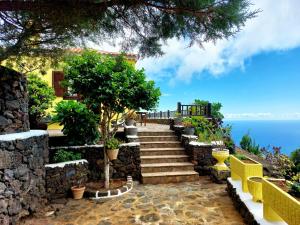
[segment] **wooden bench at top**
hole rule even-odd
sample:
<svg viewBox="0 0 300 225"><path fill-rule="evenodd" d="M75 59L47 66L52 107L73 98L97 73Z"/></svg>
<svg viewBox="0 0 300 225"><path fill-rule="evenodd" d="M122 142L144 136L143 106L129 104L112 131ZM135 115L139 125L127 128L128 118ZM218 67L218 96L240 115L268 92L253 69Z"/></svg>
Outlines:
<svg viewBox="0 0 300 225"><path fill-rule="evenodd" d="M147 120L147 112L136 112L136 113L139 117L139 121L137 122L140 122L141 126L142 126L144 122L144 126L146 126Z"/></svg>

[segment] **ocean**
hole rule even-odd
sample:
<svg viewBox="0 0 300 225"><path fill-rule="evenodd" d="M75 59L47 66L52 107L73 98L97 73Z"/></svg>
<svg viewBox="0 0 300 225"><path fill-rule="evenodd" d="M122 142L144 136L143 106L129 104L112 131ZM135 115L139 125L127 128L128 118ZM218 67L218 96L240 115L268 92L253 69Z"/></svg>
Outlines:
<svg viewBox="0 0 300 225"><path fill-rule="evenodd" d="M289 156L291 152L300 147L300 120L224 120L224 125L228 124L232 126L232 137L235 142L238 146L243 135L249 132L251 138L255 140L256 144L258 144L262 147L273 146L282 147L281 152Z"/></svg>

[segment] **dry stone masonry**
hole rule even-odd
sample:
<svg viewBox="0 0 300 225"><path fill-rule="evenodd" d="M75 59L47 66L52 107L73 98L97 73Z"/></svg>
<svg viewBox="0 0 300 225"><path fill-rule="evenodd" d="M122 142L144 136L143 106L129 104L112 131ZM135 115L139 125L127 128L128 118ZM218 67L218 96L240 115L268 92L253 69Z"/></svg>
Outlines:
<svg viewBox="0 0 300 225"><path fill-rule="evenodd" d="M14 134L0 135L0 225L16 224L19 219L37 211L42 208L46 202L45 183L45 171L44 164L48 163L48 134L44 131L30 131Z"/></svg>
<svg viewBox="0 0 300 225"><path fill-rule="evenodd" d="M2 66L0 66L0 134L5 134L10 133L27 131L29 130L28 107L28 100L26 82L26 78L21 74L17 72Z"/></svg>
<svg viewBox="0 0 300 225"><path fill-rule="evenodd" d="M73 161L61 163L51 164L46 165L46 186L47 198L50 200L62 198L71 197L71 193L70 188L75 185L79 178L84 184L87 180L88 174L88 162L85 160L76 160L78 161Z"/></svg>

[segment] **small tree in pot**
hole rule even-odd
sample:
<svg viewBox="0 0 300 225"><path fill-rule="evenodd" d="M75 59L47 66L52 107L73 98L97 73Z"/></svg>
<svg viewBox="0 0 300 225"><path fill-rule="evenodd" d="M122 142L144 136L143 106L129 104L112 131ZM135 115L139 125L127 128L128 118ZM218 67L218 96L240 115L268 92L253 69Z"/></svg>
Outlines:
<svg viewBox="0 0 300 225"><path fill-rule="evenodd" d="M86 176L86 174L81 172L77 172L75 176L74 186L71 187L72 195L73 193L73 198L79 200L77 199L82 199L85 189L86 188L84 184Z"/></svg>

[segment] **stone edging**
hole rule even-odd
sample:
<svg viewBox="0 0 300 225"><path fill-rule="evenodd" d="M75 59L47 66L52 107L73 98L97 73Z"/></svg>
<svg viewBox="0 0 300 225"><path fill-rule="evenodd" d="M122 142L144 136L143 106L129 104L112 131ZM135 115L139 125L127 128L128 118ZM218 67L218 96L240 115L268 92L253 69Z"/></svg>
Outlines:
<svg viewBox="0 0 300 225"><path fill-rule="evenodd" d="M0 135L0 141L12 141L18 139L22 140L27 139L33 137L41 136L46 135L48 135L48 132L44 130L30 130L30 131L15 133L6 134Z"/></svg>
<svg viewBox="0 0 300 225"><path fill-rule="evenodd" d="M232 200L235 207L244 219L244 222L249 225L270 225L274 224L274 223L267 221L263 218L263 204L259 203L256 203L252 201L252 197L250 193L245 193L242 191L241 184L237 183L241 181L234 181L230 178L228 178L227 181L227 191ZM277 222L276 225L287 225L287 223L283 222Z"/></svg>
<svg viewBox="0 0 300 225"><path fill-rule="evenodd" d="M102 148L105 146L102 144L100 145L90 145L74 146L63 146L51 147L49 148L53 150L64 149L73 149L90 148ZM124 143L120 144L120 148L122 146L140 146L140 143L138 142L132 142L128 143Z"/></svg>
<svg viewBox="0 0 300 225"><path fill-rule="evenodd" d="M107 199L121 196L127 193L133 189L133 181L131 176L127 176L127 181L126 185L125 185L120 188L104 191L103 192L97 191L86 191L85 194L86 195L90 197L90 198L94 200ZM93 196L95 197L92 197Z"/></svg>
<svg viewBox="0 0 300 225"><path fill-rule="evenodd" d="M82 160L77 160L64 162L58 163L46 164L45 166L46 168L50 168L61 167L61 168L65 166L66 165L73 164L88 163L88 161L84 159L80 159Z"/></svg>

